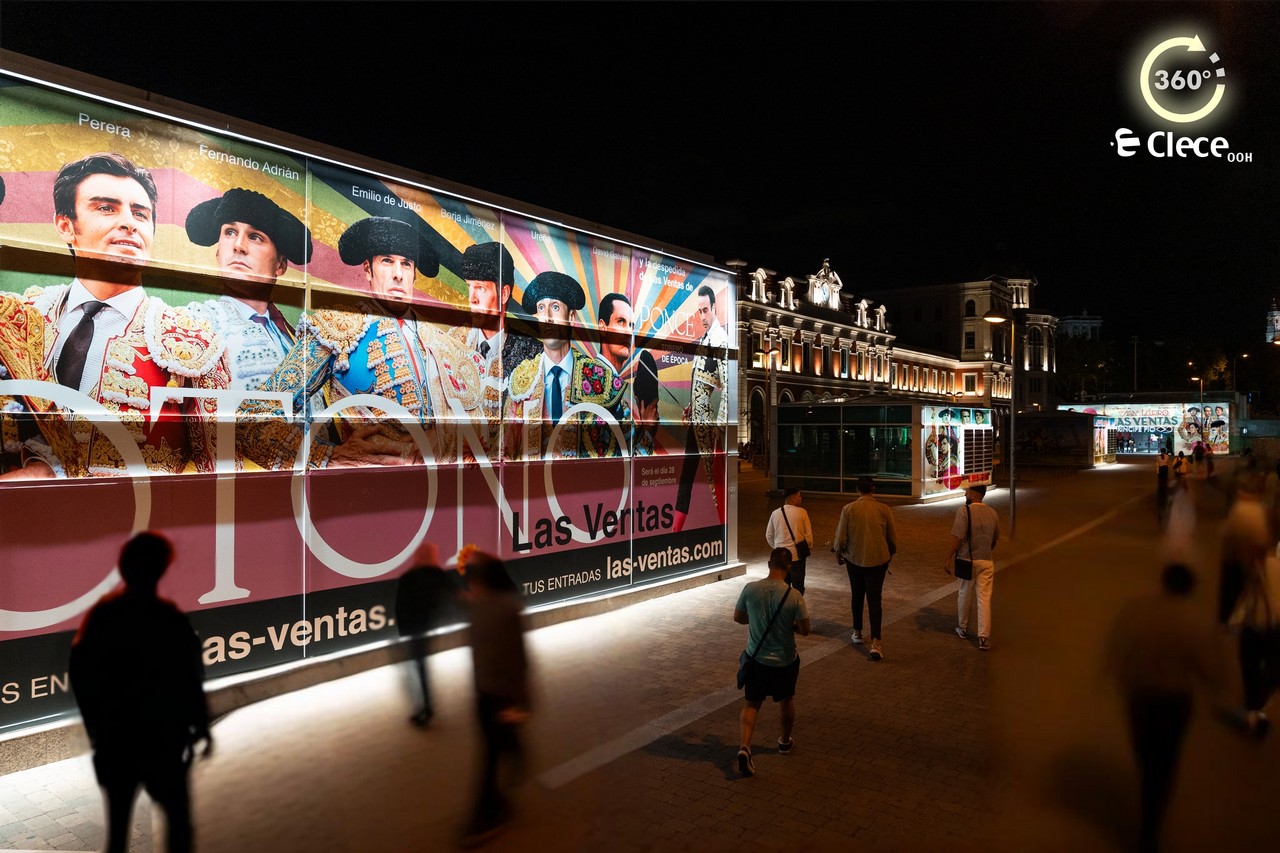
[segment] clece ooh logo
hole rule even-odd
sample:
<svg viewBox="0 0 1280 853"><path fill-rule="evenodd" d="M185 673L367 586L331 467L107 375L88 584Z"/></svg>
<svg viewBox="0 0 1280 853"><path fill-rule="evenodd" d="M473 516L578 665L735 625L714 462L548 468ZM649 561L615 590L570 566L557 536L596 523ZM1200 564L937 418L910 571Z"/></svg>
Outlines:
<svg viewBox="0 0 1280 853"><path fill-rule="evenodd" d="M1205 120L1222 104L1226 91L1226 72L1217 53L1208 51L1198 34L1190 36L1176 36L1162 40L1145 54L1138 73L1138 86L1142 103L1160 120L1180 125L1188 125ZM1118 128L1111 145L1120 157L1133 157L1143 149L1154 158L1218 158L1233 162L1251 162L1253 153L1232 151L1228 140L1221 136L1181 135L1171 130L1157 130L1148 135L1145 142L1130 128Z"/></svg>

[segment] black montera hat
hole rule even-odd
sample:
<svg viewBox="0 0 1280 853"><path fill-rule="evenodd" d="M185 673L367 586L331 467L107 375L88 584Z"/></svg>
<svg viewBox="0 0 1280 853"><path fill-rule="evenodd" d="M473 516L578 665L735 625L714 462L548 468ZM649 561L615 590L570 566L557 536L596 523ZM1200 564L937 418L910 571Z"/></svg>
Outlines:
<svg viewBox="0 0 1280 853"><path fill-rule="evenodd" d="M423 276L432 277L438 273L438 257L413 226L394 218L377 216L360 220L348 227L339 239L338 248L341 260L347 265L356 266L378 255L400 255L412 261Z"/></svg>
<svg viewBox="0 0 1280 853"><path fill-rule="evenodd" d="M493 282L501 286L514 286L514 265L512 257L508 250L498 242L488 242L470 246L464 251L461 261L459 274L463 280Z"/></svg>
<svg viewBox="0 0 1280 853"><path fill-rule="evenodd" d="M218 243L223 224L230 222L244 222L267 234L275 244L279 254L287 260L300 265L309 262L312 248L312 239L308 228L295 216L261 193L241 188L232 188L219 197L197 204L188 214L185 224L188 237L195 245L210 246Z"/></svg>
<svg viewBox="0 0 1280 853"><path fill-rule="evenodd" d="M571 310L580 311L585 306L585 294L580 284L570 276L559 272L547 271L537 275L524 290L521 301L522 308L530 315L536 315L537 301L546 298L554 298L564 302Z"/></svg>

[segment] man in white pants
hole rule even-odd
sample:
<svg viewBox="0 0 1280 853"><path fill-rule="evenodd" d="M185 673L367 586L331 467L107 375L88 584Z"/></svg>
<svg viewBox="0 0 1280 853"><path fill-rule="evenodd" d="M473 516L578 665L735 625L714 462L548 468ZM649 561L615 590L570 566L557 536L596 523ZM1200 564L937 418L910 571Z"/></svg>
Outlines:
<svg viewBox="0 0 1280 853"><path fill-rule="evenodd" d="M958 509L951 531L953 542L944 570L950 575L953 558L972 560L972 580L959 580L957 636L968 638L969 615L972 609L975 589L977 602L978 649L985 651L990 649L991 621L991 602L995 569L992 553L999 539L999 521L995 511L983 503L987 485L962 483L966 491L966 506Z"/></svg>

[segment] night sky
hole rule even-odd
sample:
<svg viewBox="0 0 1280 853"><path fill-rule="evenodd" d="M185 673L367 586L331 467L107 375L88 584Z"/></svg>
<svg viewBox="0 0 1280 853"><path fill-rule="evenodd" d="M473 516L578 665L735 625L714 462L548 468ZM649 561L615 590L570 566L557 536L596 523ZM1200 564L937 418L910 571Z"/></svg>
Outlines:
<svg viewBox="0 0 1280 853"><path fill-rule="evenodd" d="M852 292L1028 272L1039 280L1036 306L1056 314L1102 314L1109 332L1209 336L1225 347L1260 345L1265 312L1280 290L1276 197L1280 182L1280 4L1274 3L494 3L4 2L0 4L0 47L417 171L699 252L798 277L815 272L826 257ZM1207 50L1194 56L1179 48L1161 55L1168 71L1209 68L1208 54L1217 52L1227 95L1209 118L1190 124L1163 121L1138 100L1138 62L1166 37L1200 35ZM1145 142L1152 130L1226 139L1232 152L1251 152L1250 164L1211 158L1119 157L1113 143L1122 126ZM1166 91L1164 105L1188 111L1207 102L1212 83L1178 101Z"/></svg>

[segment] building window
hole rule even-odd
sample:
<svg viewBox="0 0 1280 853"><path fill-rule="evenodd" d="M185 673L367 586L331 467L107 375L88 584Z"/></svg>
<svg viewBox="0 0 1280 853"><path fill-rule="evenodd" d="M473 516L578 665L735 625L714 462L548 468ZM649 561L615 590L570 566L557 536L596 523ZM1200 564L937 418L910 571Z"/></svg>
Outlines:
<svg viewBox="0 0 1280 853"><path fill-rule="evenodd" d="M976 382L976 375L972 374L964 374L964 390L968 393L976 393L977 389Z"/></svg>
<svg viewBox="0 0 1280 853"><path fill-rule="evenodd" d="M801 357L801 372L807 372L812 369L812 345L809 341L802 342Z"/></svg>
<svg viewBox="0 0 1280 853"><path fill-rule="evenodd" d="M891 387L896 389L899 385L898 376L898 365L894 362L891 366Z"/></svg>
<svg viewBox="0 0 1280 853"><path fill-rule="evenodd" d="M781 348L781 357L779 361L780 370L791 372L791 340L783 340L780 342Z"/></svg>
<svg viewBox="0 0 1280 853"><path fill-rule="evenodd" d="M758 368L763 367L767 364L767 358L764 352L763 337L761 333L757 332L752 334L752 344L754 353L753 358L753 366Z"/></svg>
<svg viewBox="0 0 1280 853"><path fill-rule="evenodd" d="M976 316L976 304L974 300L970 299L965 302L964 309L964 317L972 317Z"/></svg>
<svg viewBox="0 0 1280 853"><path fill-rule="evenodd" d="M938 372L936 369L931 371L930 391L931 390L935 391L938 390Z"/></svg>
<svg viewBox="0 0 1280 853"><path fill-rule="evenodd" d="M912 369L911 390L918 390L919 386L919 366L913 366Z"/></svg>
<svg viewBox="0 0 1280 853"><path fill-rule="evenodd" d="M840 378L848 378L849 374L849 351L846 349L840 349Z"/></svg>
<svg viewBox="0 0 1280 853"><path fill-rule="evenodd" d="M1044 370L1043 356L1044 352L1043 337L1041 330L1035 326L1028 330L1027 343L1027 354L1028 358L1027 367L1032 370Z"/></svg>
<svg viewBox="0 0 1280 853"><path fill-rule="evenodd" d="M973 351L976 347L976 333L973 331L966 331L964 334L964 347L965 351Z"/></svg>

